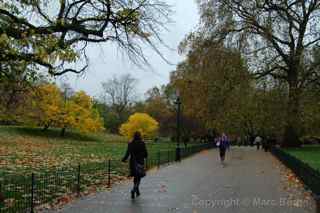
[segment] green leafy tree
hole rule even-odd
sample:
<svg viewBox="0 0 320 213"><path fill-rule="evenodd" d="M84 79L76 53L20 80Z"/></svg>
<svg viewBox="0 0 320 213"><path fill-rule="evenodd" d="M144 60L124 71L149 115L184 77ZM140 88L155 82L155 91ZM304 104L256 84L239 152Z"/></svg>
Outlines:
<svg viewBox="0 0 320 213"><path fill-rule="evenodd" d="M28 69L25 63L16 63L8 61L0 64L0 121L7 124L20 123L24 121L26 108L25 106L29 100L32 95L32 90L34 86L40 82L45 80L44 76L38 75L36 71Z"/></svg>

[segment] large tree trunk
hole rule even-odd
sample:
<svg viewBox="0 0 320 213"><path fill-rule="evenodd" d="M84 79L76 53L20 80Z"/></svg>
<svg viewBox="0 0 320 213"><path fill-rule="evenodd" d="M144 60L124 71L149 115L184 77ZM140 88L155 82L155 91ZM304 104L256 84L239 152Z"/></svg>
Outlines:
<svg viewBox="0 0 320 213"><path fill-rule="evenodd" d="M49 124L45 124L42 130L43 132L44 130L44 132L48 130L50 126Z"/></svg>
<svg viewBox="0 0 320 213"><path fill-rule="evenodd" d="M61 130L60 135L62 137L66 136L65 135L66 129L66 127L63 127Z"/></svg>
<svg viewBox="0 0 320 213"><path fill-rule="evenodd" d="M289 97L287 109L287 116L285 129L284 136L282 143L283 148L284 147L297 147L301 146L300 137L300 129L301 125L300 118L300 90L298 86L297 72L294 72L292 76L289 77Z"/></svg>

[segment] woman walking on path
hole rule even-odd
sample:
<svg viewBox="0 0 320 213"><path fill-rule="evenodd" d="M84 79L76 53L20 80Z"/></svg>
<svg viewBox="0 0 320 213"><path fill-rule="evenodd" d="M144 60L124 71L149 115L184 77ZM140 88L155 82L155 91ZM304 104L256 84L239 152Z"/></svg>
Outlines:
<svg viewBox="0 0 320 213"><path fill-rule="evenodd" d="M140 196L140 192L139 187L141 179L145 176L144 163L144 162L148 155L145 143L142 139L141 134L140 132L135 132L133 139L128 145L126 153L122 160L124 163L130 156L129 170L130 168L130 177L134 177L133 182L133 188L131 191L131 197L133 200L136 196Z"/></svg>
<svg viewBox="0 0 320 213"><path fill-rule="evenodd" d="M224 164L226 152L226 150L230 148L230 143L228 138L224 132L221 137L218 140L217 146L219 147L219 151L221 163Z"/></svg>

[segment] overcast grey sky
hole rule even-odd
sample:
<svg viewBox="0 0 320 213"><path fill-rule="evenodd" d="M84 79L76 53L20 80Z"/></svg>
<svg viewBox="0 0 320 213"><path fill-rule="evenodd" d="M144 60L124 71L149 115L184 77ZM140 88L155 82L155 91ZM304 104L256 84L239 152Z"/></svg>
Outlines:
<svg viewBox="0 0 320 213"><path fill-rule="evenodd" d="M76 77L73 73L63 78L76 90L83 90L93 96L98 97L101 92L101 82L106 81L114 75L120 75L126 73L131 73L134 77L138 79L137 91L141 98L148 89L157 86L168 83L170 72L175 69L175 65L170 65L165 62L155 53L150 48L146 48L145 52L153 69L149 71L136 67L129 62L115 46L110 43L106 43L101 45L96 45L88 47L88 54L90 61L89 67L85 75L81 77ZM168 32L164 32L162 37L166 44L175 50L170 50L166 48L161 48L163 55L172 63L176 64L184 58L178 54L177 49L179 44L188 33L194 30L199 20L198 9L194 0L166 0L173 8L174 12L172 15L172 19L174 23L170 24Z"/></svg>

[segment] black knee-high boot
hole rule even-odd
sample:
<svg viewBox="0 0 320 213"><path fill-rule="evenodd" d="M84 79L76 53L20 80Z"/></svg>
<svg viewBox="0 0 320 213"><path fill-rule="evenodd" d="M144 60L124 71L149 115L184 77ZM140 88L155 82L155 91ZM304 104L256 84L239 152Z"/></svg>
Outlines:
<svg viewBox="0 0 320 213"><path fill-rule="evenodd" d="M135 194L137 190L137 187L138 181L137 177L134 177L133 184L134 182L133 187L133 189L131 191L131 198L134 199L135 198Z"/></svg>
<svg viewBox="0 0 320 213"><path fill-rule="evenodd" d="M140 190L139 189L141 178L137 177L135 188L135 193L136 191L137 196L140 196Z"/></svg>

